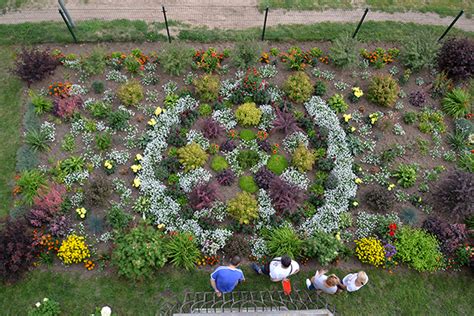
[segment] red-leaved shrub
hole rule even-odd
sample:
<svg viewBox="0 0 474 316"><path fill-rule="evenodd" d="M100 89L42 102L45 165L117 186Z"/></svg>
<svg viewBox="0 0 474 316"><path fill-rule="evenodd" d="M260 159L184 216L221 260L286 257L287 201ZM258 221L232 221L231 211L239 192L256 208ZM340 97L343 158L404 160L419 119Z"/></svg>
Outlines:
<svg viewBox="0 0 474 316"><path fill-rule="evenodd" d="M217 189L214 183L203 184L198 186L191 191L189 195L189 202L190 206L194 209L199 210L210 207L212 204L218 197Z"/></svg>
<svg viewBox="0 0 474 316"><path fill-rule="evenodd" d="M54 103L53 113L57 116L61 118L70 118L77 108L83 104L83 99L79 96L75 95L65 98L55 98Z"/></svg>
<svg viewBox="0 0 474 316"><path fill-rule="evenodd" d="M16 66L13 72L17 75L23 80L27 82L28 86L32 83L36 81L40 81L48 75L52 74L56 68L59 64L59 61L51 56L48 50L41 51L34 49L28 50L24 49L18 54L15 66Z"/></svg>
<svg viewBox="0 0 474 316"><path fill-rule="evenodd" d="M0 233L0 277L5 281L15 281L29 268L34 258L34 250L32 244L32 234L23 220L17 220L9 219L4 224L4 228Z"/></svg>
<svg viewBox="0 0 474 316"><path fill-rule="evenodd" d="M438 57L438 66L441 71L445 71L449 77L455 80L462 80L469 79L474 73L474 41L466 38L453 38L446 41L440 49Z"/></svg>

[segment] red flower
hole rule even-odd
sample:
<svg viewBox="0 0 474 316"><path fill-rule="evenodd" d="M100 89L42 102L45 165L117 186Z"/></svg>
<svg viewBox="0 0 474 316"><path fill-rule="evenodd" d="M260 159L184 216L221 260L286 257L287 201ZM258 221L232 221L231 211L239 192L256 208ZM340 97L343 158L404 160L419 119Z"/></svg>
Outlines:
<svg viewBox="0 0 474 316"><path fill-rule="evenodd" d="M396 230L397 228L397 227L396 223L393 223L389 225L389 229L392 230Z"/></svg>
<svg viewBox="0 0 474 316"><path fill-rule="evenodd" d="M389 234L389 235L393 237L395 234L395 232L394 231L390 231Z"/></svg>

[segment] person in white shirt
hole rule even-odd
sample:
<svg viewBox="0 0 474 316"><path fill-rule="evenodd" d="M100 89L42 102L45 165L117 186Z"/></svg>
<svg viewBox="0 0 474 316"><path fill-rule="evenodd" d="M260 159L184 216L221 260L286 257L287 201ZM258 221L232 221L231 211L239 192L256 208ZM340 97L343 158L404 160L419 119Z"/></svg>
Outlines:
<svg viewBox="0 0 474 316"><path fill-rule="evenodd" d="M299 272L299 265L296 261L292 260L289 256L285 255L286 256L278 257L274 258L267 266L258 266L256 263L252 264L252 267L257 274L262 274L269 275L271 280L274 282L278 282L282 281L286 279L290 276L295 274Z"/></svg>
<svg viewBox="0 0 474 316"><path fill-rule="evenodd" d="M336 275L332 274L326 277L327 270L318 270L315 274L311 279L306 279L306 285L309 290L319 290L325 293L330 294L336 294L338 290L338 285L340 286L341 284L339 279Z"/></svg>
<svg viewBox="0 0 474 316"><path fill-rule="evenodd" d="M367 274L363 271L361 271L357 273L352 273L347 275L343 278L341 287L349 292L354 292L358 290L368 282L368 278Z"/></svg>

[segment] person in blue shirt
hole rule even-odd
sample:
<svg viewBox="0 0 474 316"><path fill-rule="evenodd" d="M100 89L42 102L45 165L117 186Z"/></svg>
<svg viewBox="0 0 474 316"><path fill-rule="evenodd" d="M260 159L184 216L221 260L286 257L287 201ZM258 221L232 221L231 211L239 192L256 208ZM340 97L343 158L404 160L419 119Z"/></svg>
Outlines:
<svg viewBox="0 0 474 316"><path fill-rule="evenodd" d="M237 267L240 265L241 259L239 256L235 256L230 260L230 264L226 266L221 266L216 269L211 275L210 283L212 287L218 296L222 296L222 293L228 293L233 291L237 284L245 280L243 272Z"/></svg>

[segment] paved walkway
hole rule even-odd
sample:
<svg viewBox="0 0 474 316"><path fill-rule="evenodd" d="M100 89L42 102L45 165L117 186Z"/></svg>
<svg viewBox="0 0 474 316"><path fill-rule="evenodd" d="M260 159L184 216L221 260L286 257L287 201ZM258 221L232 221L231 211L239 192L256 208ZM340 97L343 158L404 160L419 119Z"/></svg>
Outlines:
<svg viewBox="0 0 474 316"><path fill-rule="evenodd" d="M206 26L211 28L236 29L261 26L263 22L263 14L257 10L257 0L229 0L225 1L207 0L175 0L165 2L168 19L183 22L195 26ZM120 1L108 0L89 0L86 4L79 1L69 1L67 6L74 21L93 19L111 20L119 19L144 20L150 22L163 22L163 16L159 2L155 0L124 0ZM312 11L291 11L279 9L269 11L267 26L272 26L280 24L308 24L320 22L358 22L363 14L363 9L350 11L338 10ZM35 9L29 8L22 11L8 13L0 16L0 24L9 24L27 22L54 21L62 21L58 11L57 2L50 0L42 4L42 9ZM454 17L441 17L437 14L412 12L397 13L369 12L365 21L387 21L410 22L422 24L448 26ZM463 17L457 22L456 27L463 30L474 32L474 20Z"/></svg>

